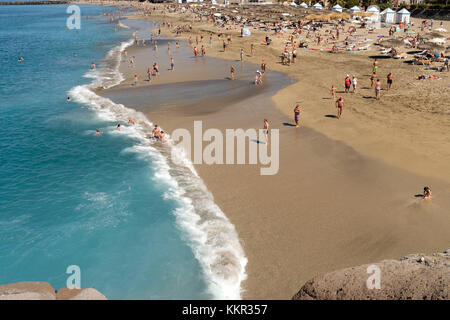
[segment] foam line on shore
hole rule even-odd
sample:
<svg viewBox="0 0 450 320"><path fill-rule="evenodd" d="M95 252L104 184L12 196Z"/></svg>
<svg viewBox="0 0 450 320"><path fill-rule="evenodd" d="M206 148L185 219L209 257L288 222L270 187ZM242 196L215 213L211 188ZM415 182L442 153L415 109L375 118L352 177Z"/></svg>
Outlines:
<svg viewBox="0 0 450 320"><path fill-rule="evenodd" d="M104 88L110 88L120 83L124 80L119 70L122 52L129 46L133 44L133 39L122 43L108 52L102 65L96 69L88 72L85 76L93 79L91 83L74 87L68 92L74 101L82 104L94 111L103 120L116 123L127 123L128 118L133 118L137 124L133 126L122 126L122 131L110 130L116 133L125 134L135 141L131 148L126 148L123 152L134 152L149 160L155 171L153 179L156 183L162 183L168 188L163 197L175 201L177 206L173 213L176 218L177 225L182 231L182 236L191 248L202 269L205 276L209 292L214 299L241 299L241 282L246 279L245 268L248 260L245 255L234 226L215 203L211 194L182 149L174 145L169 136L167 136L168 142L164 145L156 141L151 141L147 137L154 126L142 113L95 94L95 89ZM170 155L175 155L177 159L172 160Z"/></svg>

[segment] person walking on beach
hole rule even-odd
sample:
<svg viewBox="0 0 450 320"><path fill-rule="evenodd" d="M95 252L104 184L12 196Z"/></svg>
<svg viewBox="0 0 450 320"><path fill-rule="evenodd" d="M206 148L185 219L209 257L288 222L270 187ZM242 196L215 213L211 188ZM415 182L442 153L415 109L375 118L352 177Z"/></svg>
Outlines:
<svg viewBox="0 0 450 320"><path fill-rule="evenodd" d="M264 119L264 131L266 142L268 142L269 126L268 120L266 119Z"/></svg>
<svg viewBox="0 0 450 320"><path fill-rule="evenodd" d="M380 99L381 83L381 82L378 78L375 84L375 96L378 101Z"/></svg>
<svg viewBox="0 0 450 320"><path fill-rule="evenodd" d="M203 58L206 54L206 51L204 45L202 45L201 48L201 54Z"/></svg>
<svg viewBox="0 0 450 320"><path fill-rule="evenodd" d="M194 46L194 54L196 58L198 54L198 51L196 46Z"/></svg>
<svg viewBox="0 0 450 320"><path fill-rule="evenodd" d="M263 58L261 64L261 69L264 75L266 73L267 65L265 60Z"/></svg>
<svg viewBox="0 0 450 320"><path fill-rule="evenodd" d="M150 68L149 67L147 71L148 81L151 82L152 76L152 69Z"/></svg>
<svg viewBox="0 0 450 320"><path fill-rule="evenodd" d="M387 90L391 90L390 89L392 85L393 79L393 74L391 73L390 72L387 76Z"/></svg>
<svg viewBox="0 0 450 320"><path fill-rule="evenodd" d="M299 104L298 103L294 109L294 118L296 126L297 129L299 126L299 121L301 110L301 108Z"/></svg>
<svg viewBox="0 0 450 320"><path fill-rule="evenodd" d="M373 72L375 72L376 74L378 67L378 61L376 58L373 63Z"/></svg>
<svg viewBox="0 0 450 320"><path fill-rule="evenodd" d="M226 52L226 47L227 45L224 39L223 42L223 52Z"/></svg>
<svg viewBox="0 0 450 320"><path fill-rule="evenodd" d="M133 84L136 86L138 83L138 76L136 75L134 75L134 79Z"/></svg>
<svg viewBox="0 0 450 320"><path fill-rule="evenodd" d="M173 71L174 69L174 61L173 57L171 57L170 64L170 70Z"/></svg>
<svg viewBox="0 0 450 320"><path fill-rule="evenodd" d="M373 88L375 84L375 81L377 78L376 72L373 72L370 78L371 82L371 88Z"/></svg>
<svg viewBox="0 0 450 320"><path fill-rule="evenodd" d="M242 63L244 55L244 51L242 47L240 50L240 60Z"/></svg>
<svg viewBox="0 0 450 320"><path fill-rule="evenodd" d="M354 75L352 79L353 93L356 93L357 87L357 79Z"/></svg>
<svg viewBox="0 0 450 320"><path fill-rule="evenodd" d="M345 93L349 93L350 88L351 84L351 81L349 75L347 74L344 81L345 87Z"/></svg>
<svg viewBox="0 0 450 320"><path fill-rule="evenodd" d="M341 117L344 106L344 100L341 96L336 102L336 106L338 114L337 113L337 118L340 119Z"/></svg>
<svg viewBox="0 0 450 320"><path fill-rule="evenodd" d="M333 98L333 102L335 99L336 89L333 84L330 89L330 92Z"/></svg>
<svg viewBox="0 0 450 320"><path fill-rule="evenodd" d="M254 45L252 42L251 47L251 57L253 57L254 51Z"/></svg>
<svg viewBox="0 0 450 320"><path fill-rule="evenodd" d="M235 70L234 66L231 66L230 70L231 80L234 80L234 74Z"/></svg>

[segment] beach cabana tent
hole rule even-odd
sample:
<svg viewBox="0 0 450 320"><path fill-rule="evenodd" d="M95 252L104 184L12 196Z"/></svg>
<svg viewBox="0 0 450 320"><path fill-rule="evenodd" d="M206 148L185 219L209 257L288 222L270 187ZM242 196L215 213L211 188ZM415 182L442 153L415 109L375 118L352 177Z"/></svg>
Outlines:
<svg viewBox="0 0 450 320"><path fill-rule="evenodd" d="M292 2L291 1L290 6L295 7L299 6L294 2Z"/></svg>
<svg viewBox="0 0 450 320"><path fill-rule="evenodd" d="M393 24L395 21L395 11L389 8L387 8L380 13L381 21L386 23Z"/></svg>
<svg viewBox="0 0 450 320"><path fill-rule="evenodd" d="M352 6L354 7L350 8L350 13L362 12L361 11L361 9L357 6Z"/></svg>
<svg viewBox="0 0 450 320"><path fill-rule="evenodd" d="M336 5L332 7L332 11L338 12L342 12L343 8L338 4L336 4Z"/></svg>
<svg viewBox="0 0 450 320"><path fill-rule="evenodd" d="M299 6L303 8L308 8L308 4L307 4L304 2L302 2Z"/></svg>
<svg viewBox="0 0 450 320"><path fill-rule="evenodd" d="M400 23L401 22L405 23L409 23L410 19L410 12L404 8L403 9L397 12L397 16L396 23Z"/></svg>
<svg viewBox="0 0 450 320"><path fill-rule="evenodd" d="M370 13L372 15L368 16L368 18L370 21L377 22L379 21L379 16L380 12L378 8L379 7L373 6L369 6L367 10L366 9L366 13Z"/></svg>
<svg viewBox="0 0 450 320"><path fill-rule="evenodd" d="M312 8L315 10L322 10L323 8L323 6L319 3L315 3L317 4L314 4Z"/></svg>

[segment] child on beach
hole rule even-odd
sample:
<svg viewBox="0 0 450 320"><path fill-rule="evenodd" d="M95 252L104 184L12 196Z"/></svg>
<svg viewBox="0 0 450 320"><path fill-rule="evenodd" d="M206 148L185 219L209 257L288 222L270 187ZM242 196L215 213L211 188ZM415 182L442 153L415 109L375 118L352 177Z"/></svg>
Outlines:
<svg viewBox="0 0 450 320"><path fill-rule="evenodd" d="M424 199L428 199L431 198L432 194L431 190L430 188L426 186L427 187L424 187L423 197Z"/></svg>
<svg viewBox="0 0 450 320"><path fill-rule="evenodd" d="M354 75L352 79L353 93L356 93L357 87L357 79Z"/></svg>
<svg viewBox="0 0 450 320"><path fill-rule="evenodd" d="M298 103L294 109L294 118L296 126L297 129L299 126L299 121L301 110L301 108L299 104Z"/></svg>
<svg viewBox="0 0 450 320"><path fill-rule="evenodd" d="M234 66L231 66L230 70L231 80L234 80L234 74L235 70Z"/></svg>
<svg viewBox="0 0 450 320"><path fill-rule="evenodd" d="M174 61L173 57L171 57L170 64L170 70L173 71L174 69Z"/></svg>
<svg viewBox="0 0 450 320"><path fill-rule="evenodd" d="M335 98L336 89L333 84L330 89L330 92L333 98L334 101Z"/></svg>
<svg viewBox="0 0 450 320"><path fill-rule="evenodd" d="M134 79L133 84L136 86L138 82L138 76L136 75L134 75Z"/></svg>

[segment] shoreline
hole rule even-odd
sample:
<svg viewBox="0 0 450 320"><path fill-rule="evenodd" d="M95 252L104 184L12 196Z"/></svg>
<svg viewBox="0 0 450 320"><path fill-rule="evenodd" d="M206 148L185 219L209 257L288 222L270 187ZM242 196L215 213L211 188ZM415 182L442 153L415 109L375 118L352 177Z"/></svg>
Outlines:
<svg viewBox="0 0 450 320"><path fill-rule="evenodd" d="M210 191L214 194L216 202L224 211L236 228L249 260L248 278L244 283L244 299L288 299L300 285L315 275L341 268L421 251L426 252L440 251L450 239L445 233L445 227L450 223L440 207L448 207L449 203L441 199L433 199L433 206L425 208L416 200L404 202L405 198L411 197L411 185L418 185L425 178L418 175L424 169L415 167L424 160L416 160L411 168L400 169L398 165L404 163L404 158L399 158L396 167L391 167L392 162L385 159L380 163L377 148L374 156L367 152L359 153L368 141L361 138L359 147L354 148L342 143L343 139L335 131L331 130L332 141L322 122L316 123L305 115L305 125L301 139L286 126L278 128L289 137L280 151L289 161L283 164L283 172L274 182L255 176L251 169L201 165L196 168ZM281 123L288 120L292 102L296 97L296 90L303 84L297 77L298 82L281 90L272 97L279 109L266 112ZM195 115L207 120L211 127L226 128L226 122L239 123L238 118L227 118L221 111L210 114ZM444 197L449 190L447 182L436 180L437 175L426 172L428 182L433 180L433 186L443 187L439 197ZM296 198L302 202L301 223L296 218L298 212L289 206L289 201ZM321 197L322 193L333 194L332 199L340 205L337 210L342 216L333 222L327 220L338 218L332 211L336 204ZM289 170L297 171L302 178L309 177L306 182L300 183L290 177ZM425 210L434 214L431 222L418 215ZM348 194L357 199L359 203L343 203ZM249 190L238 183L243 178L255 190ZM326 134L307 128L311 123L324 130ZM261 203L248 203L248 198L261 197ZM279 222L272 215L274 209L285 221ZM304 211L315 211L316 217L304 217ZM308 196L292 193L291 187L299 189ZM352 164L359 176L347 169L348 162ZM295 159L301 159L303 169L296 168ZM374 180L368 186L361 177L369 177ZM392 199L385 202L380 201L386 192ZM242 124L257 126L260 121L254 120ZM436 245L430 238L439 239L442 248ZM302 149L292 153L291 149L300 144ZM174 123L184 122L190 117L182 117ZM315 177L314 172L320 172L327 177ZM356 212L363 212L367 215L362 219ZM374 230L363 232L366 226L371 226ZM338 163L332 164L325 157L330 157ZM369 243L354 244L355 239ZM333 230L337 235L322 234ZM259 239L262 232L269 239ZM244 207L247 211L244 218L241 213ZM234 50L234 57L228 53L228 60L236 57ZM426 225L432 230L420 230ZM389 213L395 212L399 216L392 217ZM313 229L320 226L318 235ZM394 181L398 181L395 186L389 186ZM300 229L304 236L297 235ZM170 114L165 116L166 120L171 118ZM304 258L309 261L301 265ZM240 110L235 105L232 110ZM382 151L390 147L384 145ZM261 186L265 186L270 190L264 190ZM349 252L358 252L355 256ZM208 55L220 56L213 53Z"/></svg>

